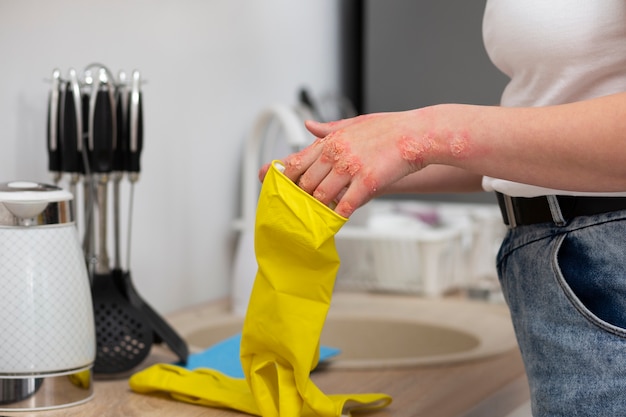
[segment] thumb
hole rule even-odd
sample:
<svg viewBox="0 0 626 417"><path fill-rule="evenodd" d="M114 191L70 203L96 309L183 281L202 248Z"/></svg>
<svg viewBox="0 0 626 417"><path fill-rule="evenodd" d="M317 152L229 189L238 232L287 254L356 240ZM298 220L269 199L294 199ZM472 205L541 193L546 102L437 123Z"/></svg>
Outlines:
<svg viewBox="0 0 626 417"><path fill-rule="evenodd" d="M310 133L319 138L322 138L327 136L331 133L342 128L350 123L352 119L345 119L331 122L320 122L313 120L305 120L305 126Z"/></svg>

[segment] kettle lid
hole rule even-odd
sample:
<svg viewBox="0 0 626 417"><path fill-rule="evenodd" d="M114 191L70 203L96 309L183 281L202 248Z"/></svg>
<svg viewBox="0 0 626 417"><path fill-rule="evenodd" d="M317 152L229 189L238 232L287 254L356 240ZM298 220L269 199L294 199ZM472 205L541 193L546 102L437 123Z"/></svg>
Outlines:
<svg viewBox="0 0 626 417"><path fill-rule="evenodd" d="M12 181L10 182L0 183L0 202L21 203L27 204L30 203L39 203L64 201L73 199L72 194L65 190L59 187L47 184L28 181Z"/></svg>
<svg viewBox="0 0 626 417"><path fill-rule="evenodd" d="M26 181L13 181L5 183L0 183L0 226L13 225L34 225L63 223L73 221L73 215L70 204L74 196L69 192L58 187L51 185ZM54 215L48 215L36 220L45 211L51 210Z"/></svg>

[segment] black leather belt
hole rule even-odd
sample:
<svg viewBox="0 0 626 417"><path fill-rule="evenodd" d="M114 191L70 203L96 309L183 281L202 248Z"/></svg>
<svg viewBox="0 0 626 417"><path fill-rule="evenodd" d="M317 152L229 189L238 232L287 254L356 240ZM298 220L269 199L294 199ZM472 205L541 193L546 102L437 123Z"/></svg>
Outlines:
<svg viewBox="0 0 626 417"><path fill-rule="evenodd" d="M519 197L511 197L500 193L496 193L500 208L505 224L511 227L549 222L554 222L553 211L551 210L549 198L545 196L529 198ZM561 214L564 222L579 216L588 216L626 209L626 197L598 197L576 196L555 196Z"/></svg>

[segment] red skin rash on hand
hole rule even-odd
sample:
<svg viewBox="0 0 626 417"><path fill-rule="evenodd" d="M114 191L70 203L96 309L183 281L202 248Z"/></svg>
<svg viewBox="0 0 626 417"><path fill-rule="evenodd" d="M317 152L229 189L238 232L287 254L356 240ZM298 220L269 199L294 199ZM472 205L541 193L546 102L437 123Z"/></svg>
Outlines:
<svg viewBox="0 0 626 417"><path fill-rule="evenodd" d="M351 155L353 156L347 156L339 159L335 167L336 172L341 175L347 174L353 177L360 171L362 165L358 157Z"/></svg>
<svg viewBox="0 0 626 417"><path fill-rule="evenodd" d="M324 201L326 197L326 193L317 189L316 189L313 194L313 197L317 199L317 200Z"/></svg>
<svg viewBox="0 0 626 417"><path fill-rule="evenodd" d="M349 148L347 144L337 140L324 144L324 146L321 157L321 162L334 162L333 168L335 172L341 175L347 174L353 177L360 171L362 164L358 157L348 154Z"/></svg>
<svg viewBox="0 0 626 417"><path fill-rule="evenodd" d="M327 139L327 137L322 138L318 138L314 141L312 145L306 148L301 151L286 158L285 163L286 167L297 172L301 172L303 167L302 162L304 158L308 153L313 151L316 147L324 143Z"/></svg>
<svg viewBox="0 0 626 417"><path fill-rule="evenodd" d="M309 181L302 177L300 177L297 182L297 185L301 188L305 190L307 190L309 187Z"/></svg>
<svg viewBox="0 0 626 417"><path fill-rule="evenodd" d="M365 186L372 192L372 194L376 192L378 188L378 183L374 178L369 175L367 175L364 179L363 181Z"/></svg>
<svg viewBox="0 0 626 417"><path fill-rule="evenodd" d="M299 154L296 154L286 160L285 163L286 167L300 171L301 169L301 158Z"/></svg>
<svg viewBox="0 0 626 417"><path fill-rule="evenodd" d="M449 141L450 152L454 157L459 158L465 157L468 151L470 141L469 138L469 134L464 131L463 132L459 132L450 136Z"/></svg>
<svg viewBox="0 0 626 417"><path fill-rule="evenodd" d="M336 207L335 211L339 214L345 217L350 217L356 209L356 205L350 202L343 199L343 191L338 198L340 200ZM377 191L378 183L372 176L368 175L363 178L363 183L369 190L373 194Z"/></svg>
<svg viewBox="0 0 626 417"><path fill-rule="evenodd" d="M321 156L322 162L330 162L337 161L340 157L345 151L346 146L342 143L334 141L335 142L330 142L324 145Z"/></svg>
<svg viewBox="0 0 626 417"><path fill-rule="evenodd" d="M350 216L356 209L355 207L348 202L344 201L341 201L337 206L335 211L339 214L344 217L350 217Z"/></svg>
<svg viewBox="0 0 626 417"><path fill-rule="evenodd" d="M403 159L408 161L417 171L425 166L426 158L435 156L438 153L442 152L441 146L438 145L433 134L427 133L420 139L416 139L406 136L402 136L398 142L398 147ZM459 159L467 157L470 147L471 142L468 132L464 131L456 132L448 132L441 133L439 137L443 138L446 142L450 153L453 157Z"/></svg>
<svg viewBox="0 0 626 417"><path fill-rule="evenodd" d="M426 153L433 150L434 146L434 139L427 133L421 141L407 136L402 136L397 144L402 158L410 163L417 169L421 169L424 164L424 158Z"/></svg>

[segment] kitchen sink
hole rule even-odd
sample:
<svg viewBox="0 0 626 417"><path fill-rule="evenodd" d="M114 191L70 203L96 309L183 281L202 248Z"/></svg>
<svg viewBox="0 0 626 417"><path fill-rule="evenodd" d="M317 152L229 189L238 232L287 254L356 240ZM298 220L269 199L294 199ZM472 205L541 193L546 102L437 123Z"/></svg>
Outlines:
<svg viewBox="0 0 626 417"><path fill-rule="evenodd" d="M506 352L517 347L507 308L503 305L463 299L441 298L434 299L386 294L336 292L333 296L330 310L321 336L321 344L340 349L341 353L327 362L326 366L331 368L358 369L398 367L453 363L484 358ZM191 351L199 351L241 332L244 317L233 315L227 302L212 303L188 313L182 312L170 317L170 322L188 343Z"/></svg>

